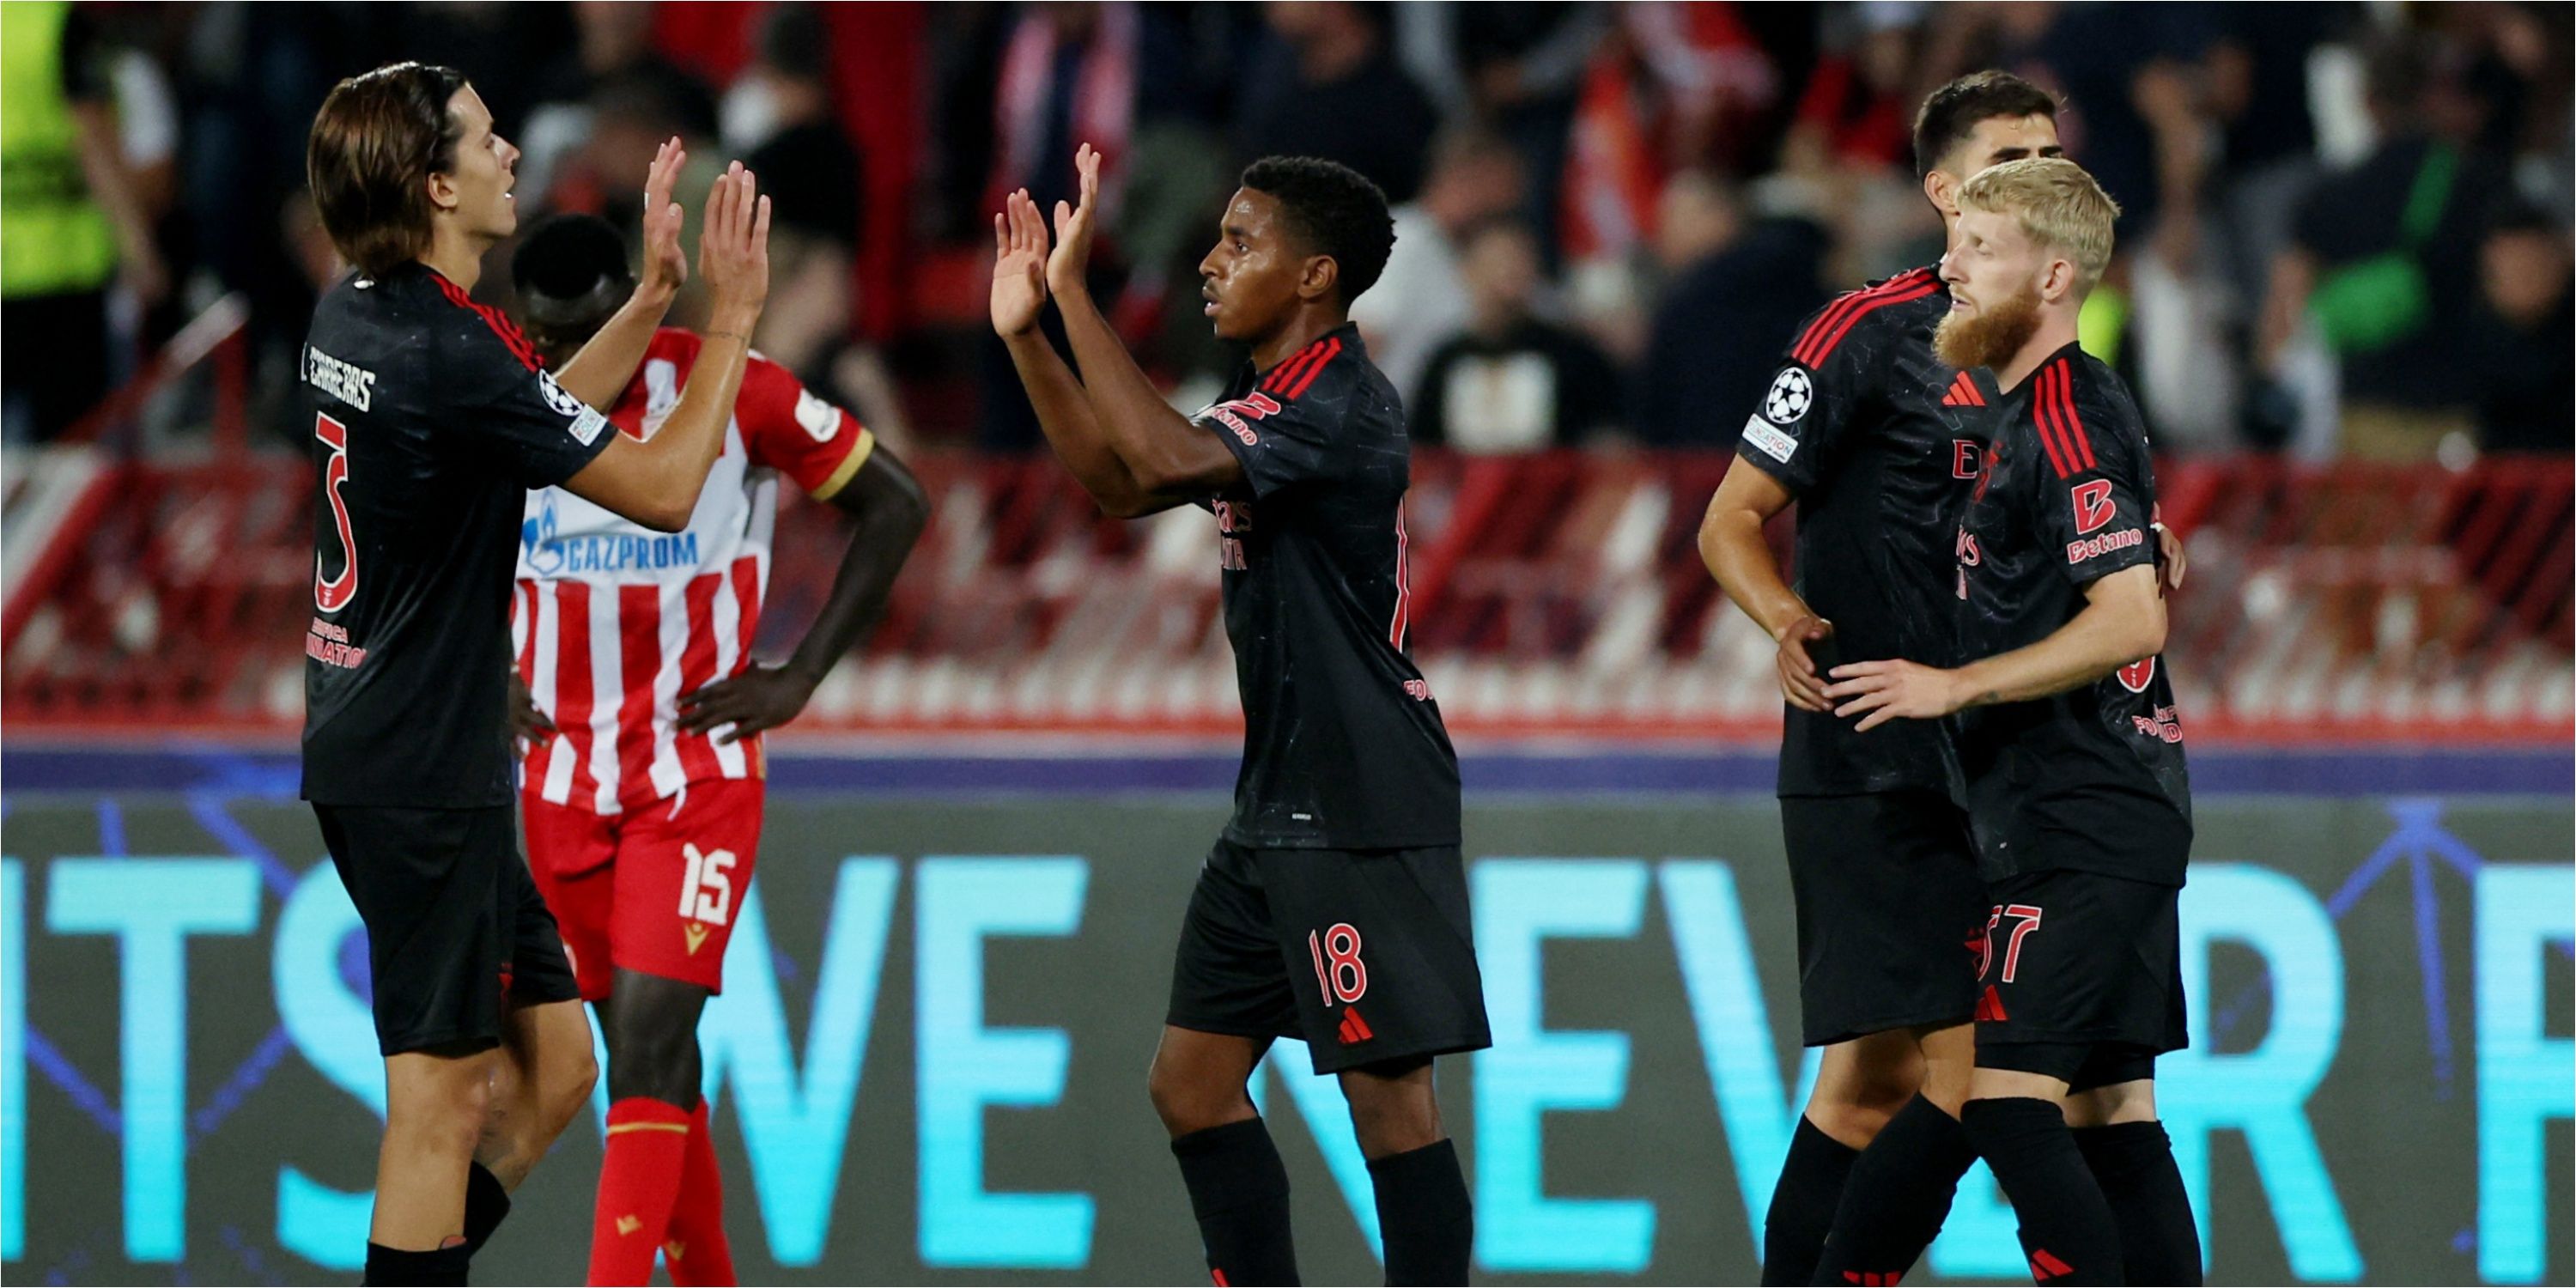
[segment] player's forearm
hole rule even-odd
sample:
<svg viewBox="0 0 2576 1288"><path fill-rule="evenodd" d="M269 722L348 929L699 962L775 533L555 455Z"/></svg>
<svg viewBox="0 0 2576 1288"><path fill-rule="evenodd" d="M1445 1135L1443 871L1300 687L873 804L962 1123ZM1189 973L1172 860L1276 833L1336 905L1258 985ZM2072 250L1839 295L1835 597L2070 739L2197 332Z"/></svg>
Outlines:
<svg viewBox="0 0 2576 1288"><path fill-rule="evenodd" d="M747 328L742 331L708 332L676 406L651 438L640 445L652 477L651 490L665 507L652 525L674 532L687 525L709 472L722 451L726 428L738 397L749 351Z"/></svg>
<svg viewBox="0 0 2576 1288"><path fill-rule="evenodd" d="M1209 437L1163 398L1133 359L1085 291L1061 292L1055 297L1078 363L1085 374L1081 387L1105 440L1146 494L1159 497L1190 488L1198 479L1198 454L1191 451Z"/></svg>
<svg viewBox="0 0 2576 1288"><path fill-rule="evenodd" d="M1814 613L1786 582L1764 533L1764 519L1753 511L1713 505L1699 531L1699 548L1705 565L1730 600L1776 641L1792 622Z"/></svg>
<svg viewBox="0 0 2576 1288"><path fill-rule="evenodd" d="M671 303L671 293L639 285L629 299L555 375L558 385L603 413L613 408L631 381Z"/></svg>
<svg viewBox="0 0 2576 1288"><path fill-rule="evenodd" d="M2162 649L2165 626L2160 601L2145 605L2119 600L2096 599L2052 635L2032 645L1970 663L1956 672L1955 682L1967 696L1963 708L2041 699L2088 684Z"/></svg>
<svg viewBox="0 0 2576 1288"><path fill-rule="evenodd" d="M1055 453L1107 513L1122 517L1137 513L1145 492L1108 442L1079 381L1039 330L1033 327L1026 332L1004 338L1006 346L1044 434Z"/></svg>
<svg viewBox="0 0 2576 1288"><path fill-rule="evenodd" d="M839 659L848 654L881 618L897 575L927 526L930 504L911 474L881 446L849 486L862 494L839 503L855 516L852 535L825 604L784 668L807 686L817 685Z"/></svg>

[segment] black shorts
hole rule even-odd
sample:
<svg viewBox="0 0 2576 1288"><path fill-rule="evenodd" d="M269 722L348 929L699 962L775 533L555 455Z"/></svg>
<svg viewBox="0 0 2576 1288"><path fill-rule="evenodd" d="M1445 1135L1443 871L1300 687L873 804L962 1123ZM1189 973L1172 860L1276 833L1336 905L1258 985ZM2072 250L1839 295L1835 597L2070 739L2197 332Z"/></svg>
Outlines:
<svg viewBox="0 0 2576 1288"><path fill-rule="evenodd" d="M1964 950L1989 905L1964 813L1938 792L1901 791L1824 797L1782 797L1779 801L1797 921L1803 1043L1818 1047L1892 1029L1965 1023L1972 1017L1977 1000L1974 956Z"/></svg>
<svg viewBox="0 0 2576 1288"><path fill-rule="evenodd" d="M1220 839L1206 858L1185 918L1176 955L1167 1023L1176 1028L1261 1039L1285 1037L1305 1039L1317 1074L1385 1062L1486 1048L1491 1042L1473 943L1463 862L1458 847L1365 851L1250 849Z"/></svg>
<svg viewBox="0 0 2576 1288"><path fill-rule="evenodd" d="M553 917L539 895L518 847L512 806L460 809L334 806L314 805L329 853L368 933L374 1019L383 1055L438 1047L487 1048L499 1043L505 1011L509 1006L575 1000L580 994Z"/></svg>
<svg viewBox="0 0 2576 1288"><path fill-rule="evenodd" d="M1984 942L1976 1042L1979 1067L2025 1071L2065 1079L2074 1091L2152 1075L2152 1057L2188 1046L2179 958L2178 888L2080 870L2054 869L1995 882Z"/></svg>

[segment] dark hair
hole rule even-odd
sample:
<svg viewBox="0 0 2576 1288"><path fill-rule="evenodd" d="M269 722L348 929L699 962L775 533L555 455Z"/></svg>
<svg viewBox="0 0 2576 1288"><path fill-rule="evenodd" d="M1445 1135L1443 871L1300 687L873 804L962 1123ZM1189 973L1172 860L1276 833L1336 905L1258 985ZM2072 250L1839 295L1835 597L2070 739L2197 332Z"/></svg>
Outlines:
<svg viewBox="0 0 2576 1288"><path fill-rule="evenodd" d="M756 42L759 61L784 75L804 81L827 82L831 45L824 19L816 6L805 2L774 5L757 30Z"/></svg>
<svg viewBox="0 0 2576 1288"><path fill-rule="evenodd" d="M342 81L327 95L308 136L307 179L323 227L342 256L365 273L378 274L424 253L432 237L431 207L423 181L431 174L452 171L463 129L449 110L449 100L468 83L463 73L452 68L403 61Z"/></svg>
<svg viewBox="0 0 2576 1288"><path fill-rule="evenodd" d="M1913 147L1918 179L1931 173L1955 146L1970 138L1979 122L1997 118L2018 119L2038 114L2054 120L2061 106L2055 94L2009 72L1990 70L1964 75L1934 90L1924 101L1914 122Z"/></svg>
<svg viewBox="0 0 2576 1288"><path fill-rule="evenodd" d="M518 295L568 302L588 295L608 281L625 290L632 281L625 241L610 222L592 214L571 212L552 215L539 222L523 238L511 257L512 283Z"/></svg>
<svg viewBox="0 0 2576 1288"><path fill-rule="evenodd" d="M1267 194L1277 200L1293 233L1315 252L1334 259L1338 265L1341 303L1346 307L1380 278L1396 236L1384 192L1365 176L1337 162L1311 157L1266 157L1243 170L1239 186Z"/></svg>

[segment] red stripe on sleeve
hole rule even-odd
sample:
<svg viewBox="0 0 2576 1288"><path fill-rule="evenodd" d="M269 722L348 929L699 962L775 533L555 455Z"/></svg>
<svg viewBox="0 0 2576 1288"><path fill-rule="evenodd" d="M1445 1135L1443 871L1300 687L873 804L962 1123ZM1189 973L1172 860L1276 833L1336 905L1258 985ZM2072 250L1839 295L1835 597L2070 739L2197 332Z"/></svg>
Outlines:
<svg viewBox="0 0 2576 1288"><path fill-rule="evenodd" d="M687 642L681 659L679 693L685 697L715 680L715 632L712 602L723 580L722 574L709 572L693 578L683 590L687 622ZM688 781L699 781L720 776L720 768L706 735L679 733L674 742Z"/></svg>
<svg viewBox="0 0 2576 1288"><path fill-rule="evenodd" d="M2071 457L2080 453L2080 468L2087 470L2098 469L2098 464L2089 442L2089 435L2082 423L2072 391L2072 363L2061 362L2058 366L2059 378L2056 386Z"/></svg>
<svg viewBox="0 0 2576 1288"><path fill-rule="evenodd" d="M1292 400L1303 395L1321 373L1340 352L1342 347L1338 338L1332 338L1319 352L1316 358L1307 368L1293 386L1287 390L1285 396Z"/></svg>
<svg viewBox="0 0 2576 1288"><path fill-rule="evenodd" d="M2032 414L2038 435L2054 472L2061 479L2068 477L2072 471L2068 457L2064 455L2054 425L2054 403L2050 395L2050 369L2044 367L2037 377L2037 384L2034 390Z"/></svg>
<svg viewBox="0 0 2576 1288"><path fill-rule="evenodd" d="M1264 389L1287 396L1284 392L1316 359L1323 347L1323 341L1316 341L1272 370L1270 379L1264 382Z"/></svg>
<svg viewBox="0 0 2576 1288"><path fill-rule="evenodd" d="M542 364L531 344L517 327L496 309L476 303L462 289L442 275L432 272L432 279L451 303L468 310L479 316L516 358L531 371L542 370Z"/></svg>
<svg viewBox="0 0 2576 1288"><path fill-rule="evenodd" d="M1906 290L1873 298L1849 314L1813 351L1813 357L1805 361L1810 368L1820 368L1840 342L1864 316L1881 308L1925 298L1938 290L1938 283L1925 282Z"/></svg>
<svg viewBox="0 0 2576 1288"><path fill-rule="evenodd" d="M622 694L618 712L617 743L621 797L631 792L650 796L652 789L650 770L654 744L654 687L661 660L659 633L661 610L658 585L622 585L617 588L621 663Z"/></svg>
<svg viewBox="0 0 2576 1288"><path fill-rule="evenodd" d="M540 584L532 579L519 579L513 601L513 610L522 629L515 665L521 683L530 687L533 693L534 660L539 642L539 598L544 592ZM545 770L545 760L553 739L540 738L532 741L522 765L522 787L533 788L541 784Z"/></svg>
<svg viewBox="0 0 2576 1288"><path fill-rule="evenodd" d="M1813 368L1833 346L1823 338L1835 332L1836 326L1875 300L1892 293L1913 289L1929 279L1928 269L1916 268L1875 286L1848 293L1830 305L1802 335L1792 354L1796 360Z"/></svg>
<svg viewBox="0 0 2576 1288"><path fill-rule="evenodd" d="M598 787L589 762L593 697L590 645L590 586L577 580L553 581L557 603L556 710L553 714L559 733L566 739L565 752L572 756L571 799L586 802Z"/></svg>

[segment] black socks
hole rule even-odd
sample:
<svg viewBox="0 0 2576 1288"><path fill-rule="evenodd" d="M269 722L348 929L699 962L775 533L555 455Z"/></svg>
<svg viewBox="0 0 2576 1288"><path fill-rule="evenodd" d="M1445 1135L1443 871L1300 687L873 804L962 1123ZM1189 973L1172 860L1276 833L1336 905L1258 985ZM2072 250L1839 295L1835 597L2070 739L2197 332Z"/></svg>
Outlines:
<svg viewBox="0 0 2576 1288"><path fill-rule="evenodd" d="M466 1285L470 1251L467 1245L461 1244L432 1251L406 1251L389 1248L369 1242L362 1283L369 1285Z"/></svg>
<svg viewBox="0 0 2576 1288"><path fill-rule="evenodd" d="M2058 1104L2030 1097L1974 1099L1965 1106L1960 1125L1991 1169L2017 1216L2022 1242L2035 1283L2047 1285L2125 1284L2120 1230L2101 1186L2088 1168Z"/></svg>
<svg viewBox="0 0 2576 1288"><path fill-rule="evenodd" d="M1384 1245L1386 1281L1389 1285L1465 1285L1474 1243L1472 1205L1452 1142L1444 1139L1434 1144L1368 1162Z"/></svg>
<svg viewBox="0 0 2576 1288"><path fill-rule="evenodd" d="M508 1193L496 1176L478 1162L470 1163L467 1182L463 1229L466 1250L469 1257L480 1252L498 1226L510 1212L511 1201Z"/></svg>
<svg viewBox="0 0 2576 1288"><path fill-rule="evenodd" d="M1805 1285L1815 1272L1849 1174L1860 1152L1839 1143L1801 1114L1764 1219L1761 1285Z"/></svg>
<svg viewBox="0 0 2576 1288"><path fill-rule="evenodd" d="M2203 1283L2203 1267L2195 1220L2172 1152L2169 1136L2159 1121L2144 1121L2078 1129L2071 1133L2111 1207L2119 1231L2124 1265L2131 1283L2196 1287Z"/></svg>
<svg viewBox="0 0 2576 1288"><path fill-rule="evenodd" d="M1960 1123L1919 1093L1899 1111L1852 1166L1832 1228L1832 1235L1807 1282L1837 1285L1897 1284L1941 1230L1952 1205L1958 1182L1977 1155Z"/></svg>
<svg viewBox="0 0 2576 1288"><path fill-rule="evenodd" d="M1201 1231L1206 1257L1214 1283L1219 1286L1294 1285L1299 1283L1291 1234L1288 1177L1262 1120L1257 1117L1185 1135L1171 1142Z"/></svg>

